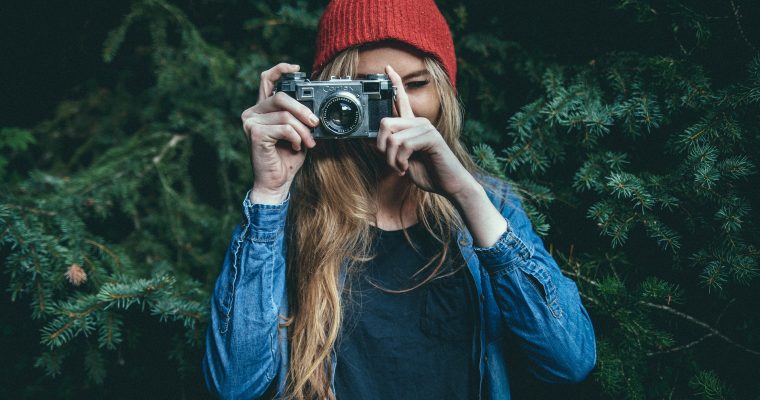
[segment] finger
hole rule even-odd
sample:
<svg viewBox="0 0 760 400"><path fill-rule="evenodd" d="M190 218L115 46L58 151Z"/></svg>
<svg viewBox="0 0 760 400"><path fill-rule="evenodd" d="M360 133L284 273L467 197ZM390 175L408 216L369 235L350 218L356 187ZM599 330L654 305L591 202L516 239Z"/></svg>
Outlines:
<svg viewBox="0 0 760 400"><path fill-rule="evenodd" d="M279 140L284 140L291 143L291 147L296 151L300 151L302 141L301 137L291 125L284 124L280 125L263 125L253 122L253 117L245 122L246 128L249 133L253 143L275 143Z"/></svg>
<svg viewBox="0 0 760 400"><path fill-rule="evenodd" d="M389 166L395 170L400 175L404 175L404 170L401 169L396 161L397 159L397 155L401 152L409 152L413 151L408 148L409 144L406 142L410 139L426 133L428 128L424 126L415 126L415 127L408 129L402 131L394 134L389 137L387 143L386 160Z"/></svg>
<svg viewBox="0 0 760 400"><path fill-rule="evenodd" d="M427 119L422 117L412 118L395 118L387 117L382 119L381 118L377 138L377 146L380 151L385 152L387 147L387 140L392 134L415 126L430 123Z"/></svg>
<svg viewBox="0 0 760 400"><path fill-rule="evenodd" d="M294 151L300 151L302 139L291 125L274 125L270 137L280 140L284 140L290 142L291 146Z"/></svg>
<svg viewBox="0 0 760 400"><path fill-rule="evenodd" d="M299 65L284 63L280 63L261 73L260 79L259 94L258 102L261 102L272 94L275 82L285 73L299 71L300 67Z"/></svg>
<svg viewBox="0 0 760 400"><path fill-rule="evenodd" d="M254 108L255 110L255 106L252 106L245 110L241 113L241 120L244 121L253 116L255 113Z"/></svg>
<svg viewBox="0 0 760 400"><path fill-rule="evenodd" d="M405 139L399 149L395 161L397 167L403 174L409 169L409 158L416 152L423 152L427 149L435 145L438 139L434 130L426 130L416 135Z"/></svg>
<svg viewBox="0 0 760 400"><path fill-rule="evenodd" d="M396 88L396 106L399 116L403 118L413 118L414 114L411 107L408 96L405 90L402 79L394 69L389 64L386 67L386 72Z"/></svg>
<svg viewBox="0 0 760 400"><path fill-rule="evenodd" d="M273 112L288 111L296 117L300 121L308 126L314 127L319 124L319 118L313 113L311 109L300 103L292 97L283 92L279 92L255 106L254 112L261 114Z"/></svg>
<svg viewBox="0 0 760 400"><path fill-rule="evenodd" d="M291 113L287 111L281 111L277 112L274 112L262 114L254 114L253 118L258 123L262 125L280 125L287 124L293 127L301 137L304 144L309 148L313 148L316 144L309 127L305 125L300 121Z"/></svg>

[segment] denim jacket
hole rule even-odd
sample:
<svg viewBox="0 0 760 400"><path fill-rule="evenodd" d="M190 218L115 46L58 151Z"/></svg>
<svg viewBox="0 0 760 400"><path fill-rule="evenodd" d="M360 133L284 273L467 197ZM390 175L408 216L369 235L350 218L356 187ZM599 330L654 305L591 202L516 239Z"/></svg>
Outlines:
<svg viewBox="0 0 760 400"><path fill-rule="evenodd" d="M590 319L581 302L576 285L562 273L534 231L519 199L505 182L491 177L480 177L489 198L508 223L507 229L492 247L475 247L468 229L457 230L458 245L472 278L471 295L478 300L480 316L473 339L473 362L479 366L481 399L510 399L508 367L526 368L539 379L551 383L569 383L582 381L596 364L595 336ZM244 220L235 229L211 298L211 318L206 337L206 348L202 366L207 389L225 399L254 399L273 394L278 398L285 386L289 352L287 329L278 327L279 315L288 316L285 268L286 242L284 232L290 195L283 203L276 205L251 204L246 195L243 205ZM507 365L508 352L519 348L526 365ZM333 371L338 360L333 349Z"/></svg>

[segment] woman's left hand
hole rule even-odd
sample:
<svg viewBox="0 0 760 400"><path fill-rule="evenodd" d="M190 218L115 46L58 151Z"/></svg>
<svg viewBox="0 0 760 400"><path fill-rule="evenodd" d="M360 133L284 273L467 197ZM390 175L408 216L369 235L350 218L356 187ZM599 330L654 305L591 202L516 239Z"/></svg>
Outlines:
<svg viewBox="0 0 760 400"><path fill-rule="evenodd" d="M433 124L427 118L415 117L401 78L391 67L387 66L386 71L397 91L395 104L399 117L387 117L381 120L377 138L377 148L385 154L388 165L400 175L407 175L417 186L426 191L437 193L453 199L466 191L477 187L477 183L473 177L460 162Z"/></svg>

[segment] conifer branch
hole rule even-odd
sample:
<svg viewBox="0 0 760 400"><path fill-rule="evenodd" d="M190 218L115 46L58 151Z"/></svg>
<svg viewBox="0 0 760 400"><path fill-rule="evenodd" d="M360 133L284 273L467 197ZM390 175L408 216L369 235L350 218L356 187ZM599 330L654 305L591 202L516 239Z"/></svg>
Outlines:
<svg viewBox="0 0 760 400"><path fill-rule="evenodd" d="M174 134L171 138L155 157L153 157L152 162L156 165L160 163L163 158L168 150L176 146L180 142L186 139L187 135L179 134Z"/></svg>
<svg viewBox="0 0 760 400"><path fill-rule="evenodd" d="M33 207L27 207L19 205L13 204L4 204L4 206L17 209L21 211L28 211L36 214L48 216L54 216L58 214L55 212L50 211L37 208Z"/></svg>
<svg viewBox="0 0 760 400"><path fill-rule="evenodd" d="M648 352L645 354L649 357L666 354L672 353L688 349L695 346L705 340L711 337L715 336L715 334L711 332L706 334L699 338L691 342L681 346L674 347L664 350L656 352Z"/></svg>
<svg viewBox="0 0 760 400"><path fill-rule="evenodd" d="M117 269L121 270L121 261L120 257L106 246L95 241L90 239L86 239L85 242L97 248L107 254L115 261Z"/></svg>
<svg viewBox="0 0 760 400"><path fill-rule="evenodd" d="M638 303L651 308L659 309L689 321L707 330L713 335L734 346L746 352L760 357L760 351L754 350L749 348L734 341L712 326L704 322L684 313L674 309L668 306L656 304L644 301Z"/></svg>
<svg viewBox="0 0 760 400"><path fill-rule="evenodd" d="M682 346L684 348L676 348L654 353L647 353L647 355L655 355L678 351L687 348L692 347L709 337L715 336L728 343L748 353L758 356L760 356L760 351L754 350L738 343L727 336L714 327L696 318L665 305L661 305L639 300L639 304L652 308L663 310L667 312L687 320L708 330L708 334L692 343ZM599 282L572 271L562 269L561 271L565 274L582 280L596 287L600 286ZM597 300L581 293L583 298L592 302L598 304Z"/></svg>
<svg viewBox="0 0 760 400"><path fill-rule="evenodd" d="M746 44L756 53L758 53L758 49L748 38L745 33L743 27L741 23L741 15L739 9L739 7L735 4L734 0L729 0L732 8L734 19L736 23L738 31L740 35Z"/></svg>

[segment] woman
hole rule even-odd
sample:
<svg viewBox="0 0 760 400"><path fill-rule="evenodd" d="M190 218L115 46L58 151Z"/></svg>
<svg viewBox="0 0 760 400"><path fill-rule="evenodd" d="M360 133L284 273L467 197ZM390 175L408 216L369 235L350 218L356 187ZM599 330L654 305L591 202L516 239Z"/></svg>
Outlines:
<svg viewBox="0 0 760 400"><path fill-rule="evenodd" d="M236 228L212 296L211 317L202 369L209 389L225 398L467 398L509 399L507 356L518 348L524 361L509 368L526 368L547 382L576 382L585 378L596 362L594 331L573 282L564 277L536 234L510 186L479 171L459 141L462 115L455 94L456 60L449 28L432 0L331 1L320 20L314 69L319 78L387 73L397 90L393 117L383 119L377 138L315 141L309 131L320 123L310 110L283 93L272 95L273 85L283 73L299 71L299 66L282 63L262 73L258 104L242 112L243 126L250 143L254 182L243 203L244 222Z"/></svg>

